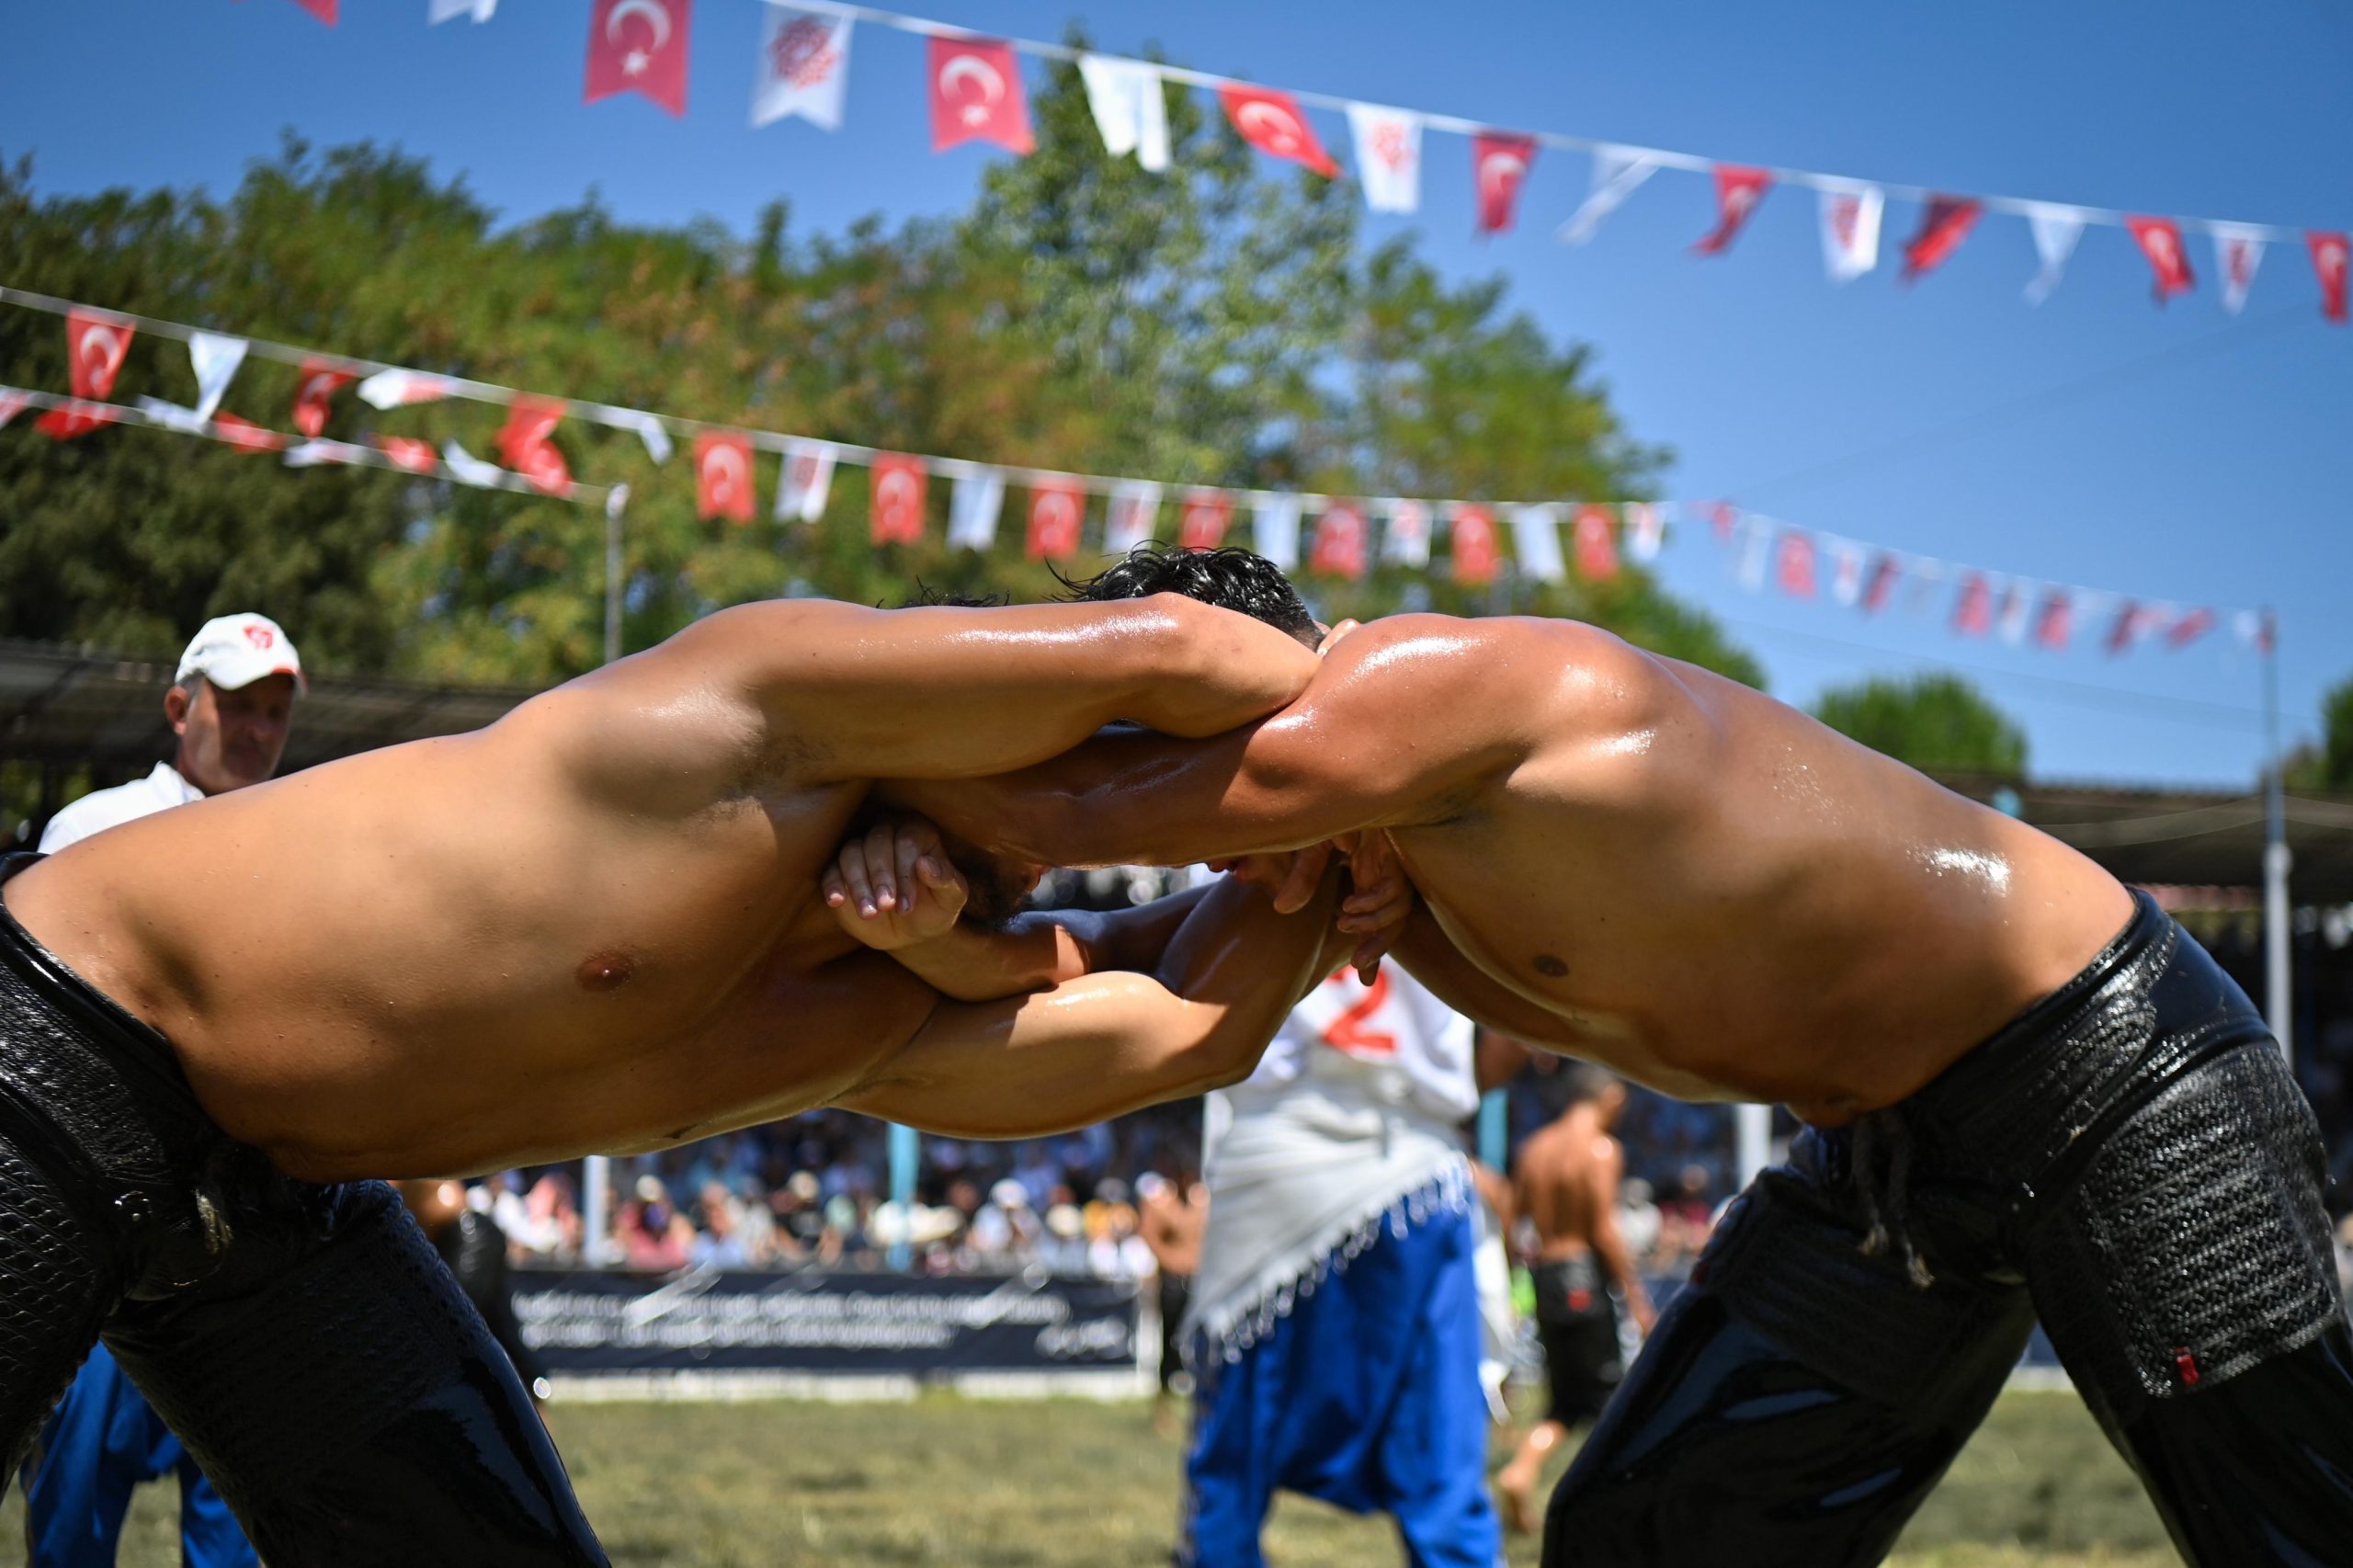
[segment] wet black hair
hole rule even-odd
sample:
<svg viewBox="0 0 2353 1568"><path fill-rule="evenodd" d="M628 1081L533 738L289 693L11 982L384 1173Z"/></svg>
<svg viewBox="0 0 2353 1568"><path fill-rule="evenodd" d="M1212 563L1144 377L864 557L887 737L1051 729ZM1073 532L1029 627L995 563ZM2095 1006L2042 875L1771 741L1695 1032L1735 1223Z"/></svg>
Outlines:
<svg viewBox="0 0 2353 1568"><path fill-rule="evenodd" d="M1273 562L1251 551L1235 547L1197 548L1147 544L1139 546L1100 574L1083 578L1062 577L1069 602L1113 602L1168 592L1253 617L1313 647L1322 634L1296 589Z"/></svg>
<svg viewBox="0 0 2353 1568"><path fill-rule="evenodd" d="M1608 1069L1587 1062L1571 1060L1561 1074L1560 1106L1563 1111L1580 1103L1600 1100L1612 1087L1620 1087L1623 1080Z"/></svg>

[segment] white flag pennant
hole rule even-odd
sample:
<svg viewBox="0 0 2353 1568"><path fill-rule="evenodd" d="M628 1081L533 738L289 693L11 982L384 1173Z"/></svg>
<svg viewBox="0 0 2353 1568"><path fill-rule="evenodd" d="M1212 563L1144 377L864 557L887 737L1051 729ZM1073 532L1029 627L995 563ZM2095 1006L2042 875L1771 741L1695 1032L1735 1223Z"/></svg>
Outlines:
<svg viewBox="0 0 2353 1568"><path fill-rule="evenodd" d="M1665 506L1651 503L1629 503L1623 508L1623 518L1630 552L1636 560L1646 562L1654 560L1662 549L1665 520Z"/></svg>
<svg viewBox="0 0 2353 1568"><path fill-rule="evenodd" d="M1884 199L1882 192L1874 186L1824 187L1819 194L1819 215L1825 267L1832 282L1844 284L1872 270L1877 265Z"/></svg>
<svg viewBox="0 0 2353 1568"><path fill-rule="evenodd" d="M675 447L665 423L660 416L638 410L608 407L588 411L593 417L608 427L629 431L639 437L653 461L657 465L667 463L675 453Z"/></svg>
<svg viewBox="0 0 2353 1568"><path fill-rule="evenodd" d="M2262 230L2245 225L2211 222L2209 226L2215 245L2217 267L2222 284L2222 305L2234 315L2242 310L2264 253L2265 240Z"/></svg>
<svg viewBox="0 0 2353 1568"><path fill-rule="evenodd" d="M789 441L784 453L782 476L776 495L774 516L780 520L796 520L813 525L824 514L837 454L830 444L805 440Z"/></svg>
<svg viewBox="0 0 2353 1568"><path fill-rule="evenodd" d="M948 538L949 544L979 551L990 550L996 536L1006 492L1006 478L1001 470L976 468L957 475L950 501Z"/></svg>
<svg viewBox="0 0 2353 1568"><path fill-rule="evenodd" d="M1387 560L1397 564L1418 567L1427 564L1431 532L1431 512L1427 504L1416 499L1392 498L1379 503L1379 509L1387 521L1382 552Z"/></svg>
<svg viewBox="0 0 2353 1568"><path fill-rule="evenodd" d="M1548 583L1563 581L1566 573L1559 534L1560 508L1552 504L1529 504L1513 507L1509 516L1514 535L1515 554L1523 571L1534 580Z"/></svg>
<svg viewBox="0 0 2353 1568"><path fill-rule="evenodd" d="M444 443L442 457L453 478L468 485L489 488L506 488L506 472L495 464L475 457L452 439Z"/></svg>
<svg viewBox="0 0 2353 1568"><path fill-rule="evenodd" d="M430 0L429 25L437 24L460 17L470 16L475 23L490 21L495 11L497 0Z"/></svg>
<svg viewBox="0 0 2353 1568"><path fill-rule="evenodd" d="M313 438L298 444L285 452L282 461L286 467L293 468L351 463L363 458L369 449L349 443L325 438Z"/></svg>
<svg viewBox="0 0 2353 1568"><path fill-rule="evenodd" d="M2012 645L2023 645L2029 627L2030 616L2037 598L2034 584L2025 579L2013 577L2006 581L1998 598L1995 623L1996 633L2003 642Z"/></svg>
<svg viewBox="0 0 2353 1568"><path fill-rule="evenodd" d="M1650 154L1632 149L1604 145L1594 150L1591 189L1586 200L1556 232L1556 237L1563 244L1581 244L1590 241L1602 221L1617 210L1660 166Z"/></svg>
<svg viewBox="0 0 2353 1568"><path fill-rule="evenodd" d="M1297 566L1302 504L1296 494L1279 493L1262 495L1256 500L1254 513L1254 546L1257 553L1286 573Z"/></svg>
<svg viewBox="0 0 2353 1568"><path fill-rule="evenodd" d="M1377 212L1413 213L1418 207L1423 119L1411 112L1377 105L1350 102L1347 110L1355 143L1357 170L1369 209Z"/></svg>
<svg viewBox="0 0 2353 1568"><path fill-rule="evenodd" d="M163 428L188 435L203 435L209 418L196 410L150 396L141 396L136 405L149 422Z"/></svg>
<svg viewBox="0 0 2353 1568"><path fill-rule="evenodd" d="M1162 496L1162 485L1149 481L1124 481L1115 487L1109 499L1103 549L1107 555L1123 555L1152 540Z"/></svg>
<svg viewBox="0 0 2353 1568"><path fill-rule="evenodd" d="M405 404L441 401L450 395L448 384L438 378L403 369L390 369L373 374L362 381L355 390L360 399L381 412Z"/></svg>
<svg viewBox="0 0 2353 1568"><path fill-rule="evenodd" d="M199 393L195 411L198 425L209 422L220 403L229 383L246 355L249 344L244 338L204 332L192 332L188 345L191 364L198 384Z"/></svg>
<svg viewBox="0 0 2353 1568"><path fill-rule="evenodd" d="M1133 153L1141 168L1154 173L1165 170L1170 158L1164 89L1159 70L1142 62L1084 53L1079 57L1079 67L1091 110L1108 153L1115 158Z"/></svg>
<svg viewBox="0 0 2353 1568"><path fill-rule="evenodd" d="M1855 605L1861 597L1863 557L1861 548L1852 541L1844 540L1831 540L1826 542L1832 563L1831 596L1836 603L1846 608Z"/></svg>
<svg viewBox="0 0 2353 1568"><path fill-rule="evenodd" d="M750 119L755 128L794 115L824 129L837 130L841 122L849 58L851 17L768 6L760 51Z"/></svg>
<svg viewBox="0 0 2353 1568"><path fill-rule="evenodd" d="M2039 305L2055 290L2082 234L2086 221L2080 210L2071 207L2034 203L2028 210L2029 222L2040 263L2040 270L2026 289L2028 301Z"/></svg>
<svg viewBox="0 0 2353 1568"><path fill-rule="evenodd" d="M1739 523L1743 537L1736 567L1736 580L1744 590L1752 593L1760 592L1764 585L1772 529L1764 519L1744 515Z"/></svg>

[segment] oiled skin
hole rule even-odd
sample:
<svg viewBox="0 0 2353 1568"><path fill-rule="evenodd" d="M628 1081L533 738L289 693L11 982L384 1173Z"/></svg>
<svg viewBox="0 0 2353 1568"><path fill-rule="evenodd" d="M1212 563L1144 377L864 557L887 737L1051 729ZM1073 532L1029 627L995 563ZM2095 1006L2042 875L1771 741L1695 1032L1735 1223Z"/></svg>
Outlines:
<svg viewBox="0 0 2353 1568"><path fill-rule="evenodd" d="M817 895L817 880L881 768L948 778L1048 757L1114 717L1145 711L1177 732L1206 734L1275 709L1307 679L1313 655L1256 622L1178 599L1129 605L881 612L810 600L721 611L656 648L536 698L488 730L366 754L102 833L21 873L6 886L8 911L65 963L167 1036L202 1106L223 1129L308 1180L443 1174L658 1145L832 1102L915 1119L932 1104L893 1076L927 1031L941 1049L965 1040L933 1019L957 1014L975 1049L1024 1051L1062 1077L1042 1086L1002 1067L1004 1100L940 1095L978 1136L1056 1119L1052 1096L1070 1086L1070 1120L1123 1096L1045 1058L1060 1019L1117 1033L1167 996L1108 976L1069 995L959 1010L889 958L857 945ZM1198 972L1212 977L1242 967L1197 940ZM1304 972L1317 940L1258 932L1250 940L1298 949ZM1115 1080L1120 1064L1108 1051L1093 1073Z"/></svg>
<svg viewBox="0 0 2353 1568"><path fill-rule="evenodd" d="M1786 1101L1805 1119L1829 1125L1903 1097L2085 963L2124 925L2131 906L2123 887L2072 848L1954 794L1762 694L1573 621L1415 616L1376 622L1337 643L1300 700L1264 723L1203 742L1111 733L1045 764L961 790L894 783L890 792L983 846L1061 864L1170 863L1297 847L1358 828L1385 827L1424 901L1396 953L1449 1002L1507 1034L1606 1063L1679 1097Z"/></svg>

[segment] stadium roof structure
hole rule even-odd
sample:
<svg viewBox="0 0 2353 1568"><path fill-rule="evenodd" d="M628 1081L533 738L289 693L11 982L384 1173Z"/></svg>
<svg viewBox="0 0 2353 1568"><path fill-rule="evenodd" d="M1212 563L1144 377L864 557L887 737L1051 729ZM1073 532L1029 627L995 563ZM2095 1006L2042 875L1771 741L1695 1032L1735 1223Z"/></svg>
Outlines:
<svg viewBox="0 0 2353 1568"><path fill-rule="evenodd" d="M1976 800L2009 806L2008 790L2019 818L2079 848L2125 881L2143 884L2245 890L2260 886L2265 826L2261 794L2151 790L2112 785L2029 783L1954 775L1942 781ZM169 660L0 639L0 762L27 761L65 773L86 770L98 784L135 778L171 753L160 699L175 670ZM397 742L465 732L490 723L535 693L533 688L313 677L292 728L283 772ZM2299 793L2285 801L2293 897L2301 904L2353 903L2353 793Z"/></svg>

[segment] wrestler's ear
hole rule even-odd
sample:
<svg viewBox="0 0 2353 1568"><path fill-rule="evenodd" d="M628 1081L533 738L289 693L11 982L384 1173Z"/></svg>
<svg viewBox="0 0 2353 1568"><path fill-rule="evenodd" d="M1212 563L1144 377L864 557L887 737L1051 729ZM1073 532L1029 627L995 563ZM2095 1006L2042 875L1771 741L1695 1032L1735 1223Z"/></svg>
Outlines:
<svg viewBox="0 0 2353 1568"><path fill-rule="evenodd" d="M164 708L167 721L176 734L184 734L191 705L191 698L188 687L176 685L165 691L164 701Z"/></svg>

